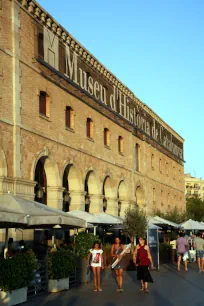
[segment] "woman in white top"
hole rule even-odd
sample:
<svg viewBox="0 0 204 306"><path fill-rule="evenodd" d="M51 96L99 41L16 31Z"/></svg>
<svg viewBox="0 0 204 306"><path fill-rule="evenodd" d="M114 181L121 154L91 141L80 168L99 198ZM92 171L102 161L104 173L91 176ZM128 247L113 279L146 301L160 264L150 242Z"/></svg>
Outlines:
<svg viewBox="0 0 204 306"><path fill-rule="evenodd" d="M99 242L95 242L88 256L89 267L91 265L93 271L94 277L94 284L95 288L94 291L102 291L100 284L100 275L101 269L104 269L103 258L104 257L102 255L103 251ZM90 264L90 260L91 258L91 262Z"/></svg>

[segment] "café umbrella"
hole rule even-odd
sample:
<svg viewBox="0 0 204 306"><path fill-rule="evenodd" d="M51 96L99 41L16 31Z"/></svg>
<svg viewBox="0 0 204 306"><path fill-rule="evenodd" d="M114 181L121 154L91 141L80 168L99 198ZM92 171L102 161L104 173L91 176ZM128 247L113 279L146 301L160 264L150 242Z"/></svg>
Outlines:
<svg viewBox="0 0 204 306"><path fill-rule="evenodd" d="M10 193L4 195L0 195L0 228L6 228L6 249L8 245L8 228L20 227L23 228L52 228L57 225L60 225L61 227L78 228L82 227L85 228L87 227L87 222L77 217L69 216L65 212L55 209L43 204L30 200L25 199L14 195Z"/></svg>
<svg viewBox="0 0 204 306"><path fill-rule="evenodd" d="M186 230L202 230L200 231L204 230L204 225L203 225L200 223L191 219L188 220L180 224L180 227Z"/></svg>

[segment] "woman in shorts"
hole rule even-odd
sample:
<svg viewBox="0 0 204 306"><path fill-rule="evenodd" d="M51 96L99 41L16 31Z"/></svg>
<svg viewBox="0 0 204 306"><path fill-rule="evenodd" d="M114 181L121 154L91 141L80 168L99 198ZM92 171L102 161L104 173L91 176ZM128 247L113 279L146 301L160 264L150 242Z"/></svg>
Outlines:
<svg viewBox="0 0 204 306"><path fill-rule="evenodd" d="M99 242L96 241L93 246L89 253L88 258L89 265L91 265L94 276L94 291L102 291L101 287L101 283L100 276L101 269L104 269L103 258L102 254L103 252L103 251ZM90 261L91 258L91 263Z"/></svg>

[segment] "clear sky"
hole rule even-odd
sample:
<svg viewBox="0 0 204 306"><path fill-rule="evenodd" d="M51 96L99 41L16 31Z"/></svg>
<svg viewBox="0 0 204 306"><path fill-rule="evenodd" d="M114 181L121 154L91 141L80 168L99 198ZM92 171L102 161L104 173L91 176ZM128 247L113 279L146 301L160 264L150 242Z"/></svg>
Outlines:
<svg viewBox="0 0 204 306"><path fill-rule="evenodd" d="M185 139L184 156L185 162L185 172L190 172L194 175L204 178L204 0L123 0L106 0L100 1L90 0L86 1L82 0L73 1L65 0L38 0L39 3L87 49L127 86L134 92L136 96L148 105Z"/></svg>

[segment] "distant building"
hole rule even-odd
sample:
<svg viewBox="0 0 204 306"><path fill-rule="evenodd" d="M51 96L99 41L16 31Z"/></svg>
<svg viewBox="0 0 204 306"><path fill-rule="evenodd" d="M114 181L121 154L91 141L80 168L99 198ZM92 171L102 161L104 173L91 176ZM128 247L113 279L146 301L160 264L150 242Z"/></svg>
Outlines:
<svg viewBox="0 0 204 306"><path fill-rule="evenodd" d="M191 176L192 175L188 173L186 174L185 175L185 192L186 198L196 196L204 200L204 180L202 178L198 178Z"/></svg>

